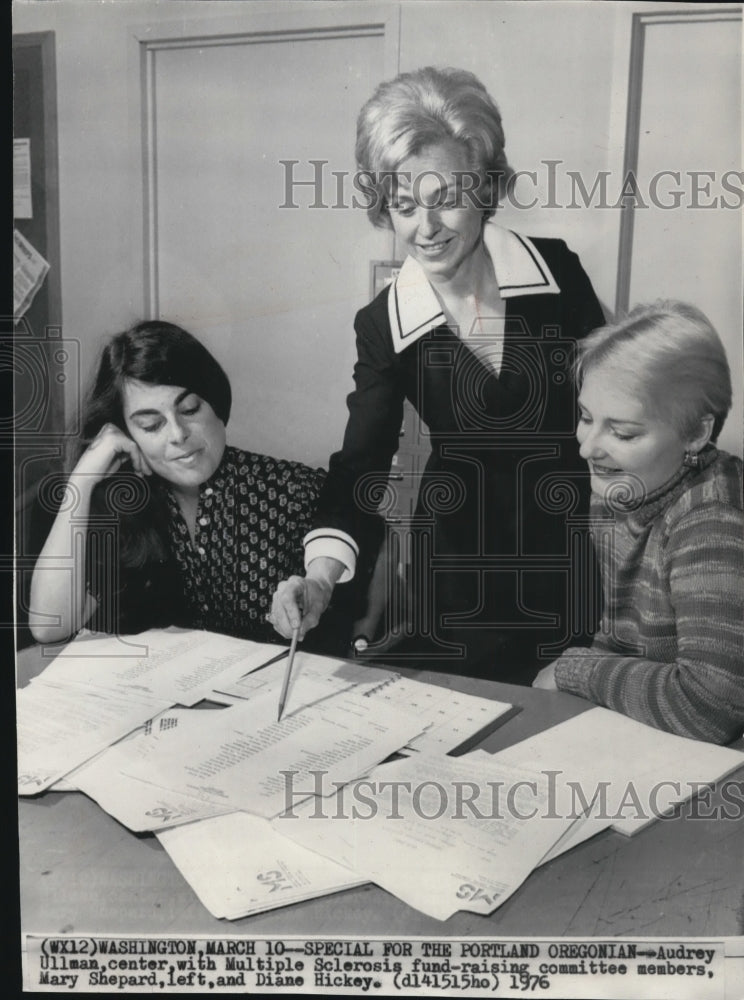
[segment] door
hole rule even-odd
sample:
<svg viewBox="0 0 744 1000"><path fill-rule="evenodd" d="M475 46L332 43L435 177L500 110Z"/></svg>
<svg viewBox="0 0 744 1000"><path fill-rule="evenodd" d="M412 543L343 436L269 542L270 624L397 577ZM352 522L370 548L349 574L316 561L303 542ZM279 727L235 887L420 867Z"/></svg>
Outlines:
<svg viewBox="0 0 744 1000"><path fill-rule="evenodd" d="M366 7L358 24L331 23L332 11L308 14L292 25L285 16L278 28L238 25L215 36L200 28L198 36L141 41L148 215L147 274L150 313L180 323L203 339L231 374L235 404L228 435L231 442L259 452L326 466L329 454L339 446L346 420L345 397L350 390L355 353L353 317L367 301L370 259L392 256L392 235L372 229L362 208L352 207L356 114L382 78L395 73L397 34L391 27L391 11L375 21Z"/></svg>

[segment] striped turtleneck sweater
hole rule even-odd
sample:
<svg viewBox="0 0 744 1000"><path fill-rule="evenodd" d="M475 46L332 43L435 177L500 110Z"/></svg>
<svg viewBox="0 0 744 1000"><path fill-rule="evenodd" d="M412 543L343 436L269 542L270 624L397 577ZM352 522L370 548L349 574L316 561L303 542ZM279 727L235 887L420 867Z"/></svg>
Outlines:
<svg viewBox="0 0 744 1000"><path fill-rule="evenodd" d="M709 446L701 453L699 469L684 468L632 510L609 509L602 497L592 497L592 534L601 570L604 602L601 626L589 648L568 648L555 663L556 687L677 735L723 744L738 738L744 730L744 630L743 626L744 556L744 525L741 460Z"/></svg>

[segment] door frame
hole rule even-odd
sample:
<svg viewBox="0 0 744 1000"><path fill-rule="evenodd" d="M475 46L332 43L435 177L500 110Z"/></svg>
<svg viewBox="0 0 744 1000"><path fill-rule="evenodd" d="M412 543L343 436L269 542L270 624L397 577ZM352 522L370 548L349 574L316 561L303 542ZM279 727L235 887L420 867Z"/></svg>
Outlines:
<svg viewBox="0 0 744 1000"><path fill-rule="evenodd" d="M191 48L363 37L383 37L383 79L395 76L399 70L400 34L400 8L396 5L360 5L356 8L345 5L335 8L307 3L304 10L250 10L229 18L201 19L197 22L180 21L158 25L155 37L152 25L134 26L130 31L129 59L130 93L138 92L137 121L141 154L143 213L143 315L156 319L159 309L159 297L157 201L158 166L156 155L157 120L155 94L157 52L181 48Z"/></svg>

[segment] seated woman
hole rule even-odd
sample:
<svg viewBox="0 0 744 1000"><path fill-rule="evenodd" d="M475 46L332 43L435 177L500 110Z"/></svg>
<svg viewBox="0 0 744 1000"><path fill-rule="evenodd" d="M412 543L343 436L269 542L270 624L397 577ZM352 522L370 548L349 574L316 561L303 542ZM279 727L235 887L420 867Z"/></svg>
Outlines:
<svg viewBox="0 0 744 1000"><path fill-rule="evenodd" d="M292 461L282 461L226 446L226 426L231 410L231 388L227 375L209 351L184 329L162 321L143 322L117 335L105 346L84 408L82 434L61 496L51 503L48 489L39 499L53 521L32 575L28 624L37 642L65 641L85 625L96 631L124 633L173 624L228 633L258 640L271 640L275 633L265 620L277 582L287 575L300 572L303 560L302 540L309 528L325 473Z"/></svg>
<svg viewBox="0 0 744 1000"><path fill-rule="evenodd" d="M590 648L570 648L537 676L533 686L568 691L653 726L682 736L727 744L744 731L744 634L741 603L744 562L744 526L741 460L713 447L731 405L731 382L725 351L715 330L698 309L679 302L661 302L633 310L622 322L596 331L580 343L577 365L580 415L577 433L581 454L589 465L592 494L592 532L602 572L604 604L601 626Z"/></svg>

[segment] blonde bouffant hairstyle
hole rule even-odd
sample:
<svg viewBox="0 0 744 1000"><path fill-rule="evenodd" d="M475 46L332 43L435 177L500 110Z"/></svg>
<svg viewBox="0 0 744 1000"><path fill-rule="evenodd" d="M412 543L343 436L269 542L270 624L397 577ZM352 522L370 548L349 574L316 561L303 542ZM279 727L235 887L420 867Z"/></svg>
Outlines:
<svg viewBox="0 0 744 1000"><path fill-rule="evenodd" d="M468 193L484 211L484 220L495 213L499 196L505 193L514 173L506 158L504 133L499 109L475 74L460 69L425 67L382 83L362 108L357 121L356 157L358 169L365 177L368 191L374 192L367 207L368 219L379 228L392 228L388 204L389 189L385 182L386 176L396 171L405 160L437 142L456 141L465 149L470 170L477 176L477 182Z"/></svg>
<svg viewBox="0 0 744 1000"><path fill-rule="evenodd" d="M706 415L714 417L711 440L715 442L730 410L732 399L731 377L725 349L718 334L704 313L693 305L675 300L660 300L650 304L637 306L618 323L600 328L578 343L575 367L576 380L579 387L588 372L602 365L611 365L619 380L655 415L670 422L683 439L695 437Z"/></svg>

